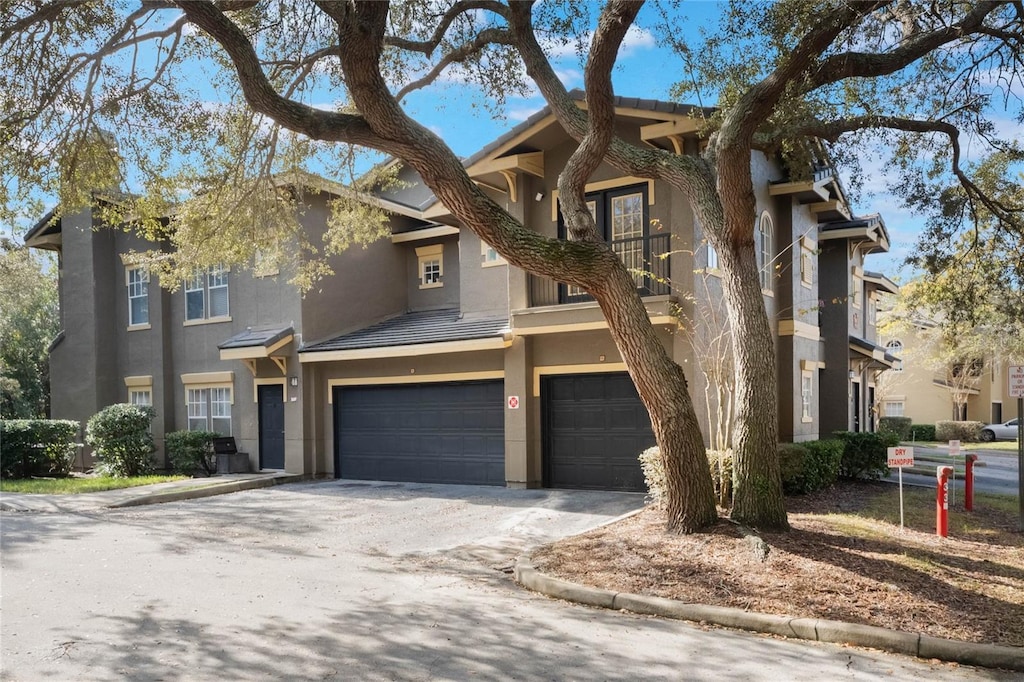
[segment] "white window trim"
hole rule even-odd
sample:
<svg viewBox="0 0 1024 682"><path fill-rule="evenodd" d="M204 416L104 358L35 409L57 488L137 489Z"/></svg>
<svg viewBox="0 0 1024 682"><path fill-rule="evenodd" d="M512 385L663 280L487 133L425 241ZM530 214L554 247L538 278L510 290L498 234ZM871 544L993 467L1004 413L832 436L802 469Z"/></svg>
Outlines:
<svg viewBox="0 0 1024 682"><path fill-rule="evenodd" d="M809 289L813 287L815 264L814 253L817 245L805 236L800 238L800 284ZM804 267L805 261L808 265L807 269Z"/></svg>
<svg viewBox="0 0 1024 682"><path fill-rule="evenodd" d="M233 383L233 372L214 372L182 374L181 379L184 386L185 424L186 429L190 431L188 410L189 404L189 391L196 390L206 390L205 415L207 423L206 430L212 430L213 421L213 402L209 390L214 389L227 389L229 398L228 404L233 406L235 399L235 393ZM228 424L228 435L233 435L234 420L232 411L229 407Z"/></svg>
<svg viewBox="0 0 1024 682"><path fill-rule="evenodd" d="M129 404L135 404L133 401L133 394L146 392L149 393L150 399L148 405L153 406L153 379L151 375L129 376L124 377L124 383L126 387L127 397L126 399Z"/></svg>
<svg viewBox="0 0 1024 682"><path fill-rule="evenodd" d="M814 375L813 371L805 370L801 370L801 423L813 423L812 411L813 391L813 383Z"/></svg>
<svg viewBox="0 0 1024 682"><path fill-rule="evenodd" d="M758 219L757 230L757 251L759 263L759 277L763 294L773 295L774 265L775 260L774 249L774 222L768 211L762 211Z"/></svg>
<svg viewBox="0 0 1024 682"><path fill-rule="evenodd" d="M419 288L423 289L438 288L443 287L444 269L444 244L435 244L430 246L417 247L416 252L418 260L418 269ZM429 263L438 262L438 281L429 283L425 281L425 268Z"/></svg>
<svg viewBox="0 0 1024 682"><path fill-rule="evenodd" d="M884 400L883 411L885 417L905 417L905 401L899 400ZM890 406L899 406L898 414L890 414Z"/></svg>
<svg viewBox="0 0 1024 682"><path fill-rule="evenodd" d="M481 267L485 268L503 266L509 265L508 264L507 260L503 257L487 243L481 239ZM494 254L494 259L490 259L491 254Z"/></svg>
<svg viewBox="0 0 1024 682"><path fill-rule="evenodd" d="M151 325L149 315L149 294L150 274L148 270L141 266L125 266L125 282L127 295L128 317L128 331L135 331L151 329ZM137 298L145 298L147 302L146 322L134 322L132 315L132 301ZM132 296L132 284L131 277L133 272L140 272L144 278L138 281L145 284L145 294Z"/></svg>
<svg viewBox="0 0 1024 682"><path fill-rule="evenodd" d="M190 326L226 322L231 321L230 308L230 280L225 284L211 287L210 279L214 271L220 271L227 275L232 271L226 266L212 266L196 272L192 279L198 278L201 272L202 281L201 288L188 288L192 280L186 279L183 288L185 304L184 308L185 318L183 325ZM210 293L212 288L224 288L227 293L227 313L223 315L211 316L210 311ZM203 295L203 316L189 319L188 314L188 292L200 291Z"/></svg>

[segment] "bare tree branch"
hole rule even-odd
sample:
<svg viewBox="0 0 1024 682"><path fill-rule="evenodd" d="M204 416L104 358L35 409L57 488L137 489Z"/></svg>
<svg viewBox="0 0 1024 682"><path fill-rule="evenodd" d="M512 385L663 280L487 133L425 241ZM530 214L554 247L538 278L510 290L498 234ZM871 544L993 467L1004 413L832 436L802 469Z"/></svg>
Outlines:
<svg viewBox="0 0 1024 682"><path fill-rule="evenodd" d="M384 44L410 51L420 52L429 57L440 43L451 24L460 16L478 10L486 10L503 17L507 18L507 8L494 0L461 0L450 7L442 17L429 40L423 41L415 41L394 36L385 36Z"/></svg>
<svg viewBox="0 0 1024 682"><path fill-rule="evenodd" d="M0 33L0 48L13 36L28 29L31 25L52 22L66 9L71 8L79 4L79 0L58 0L55 2L44 5L32 13L14 22Z"/></svg>
<svg viewBox="0 0 1024 682"><path fill-rule="evenodd" d="M511 36L506 29L490 28L481 32L471 41L448 53L424 76L402 87L394 96L400 101L411 92L432 84L443 71L452 64L462 62L480 52L488 46L498 44L509 45L513 43Z"/></svg>
<svg viewBox="0 0 1024 682"><path fill-rule="evenodd" d="M380 140L367 125L362 116L319 110L283 97L274 88L268 80L253 46L244 33L210 1L183 1L178 4L190 21L217 41L228 54L234 65L246 100L254 110L272 117L284 127L317 140L346 142L380 149Z"/></svg>

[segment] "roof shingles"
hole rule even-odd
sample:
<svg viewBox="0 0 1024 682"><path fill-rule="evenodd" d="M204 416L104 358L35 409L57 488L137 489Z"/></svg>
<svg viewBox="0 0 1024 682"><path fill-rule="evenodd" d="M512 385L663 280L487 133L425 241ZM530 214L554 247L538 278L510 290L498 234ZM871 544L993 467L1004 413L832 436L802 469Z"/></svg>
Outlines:
<svg viewBox="0 0 1024 682"><path fill-rule="evenodd" d="M505 335L508 329L508 319L504 317L472 318L464 319L459 310L447 309L434 311L411 312L394 317L362 329L301 348L301 352L315 352L374 348L489 338Z"/></svg>

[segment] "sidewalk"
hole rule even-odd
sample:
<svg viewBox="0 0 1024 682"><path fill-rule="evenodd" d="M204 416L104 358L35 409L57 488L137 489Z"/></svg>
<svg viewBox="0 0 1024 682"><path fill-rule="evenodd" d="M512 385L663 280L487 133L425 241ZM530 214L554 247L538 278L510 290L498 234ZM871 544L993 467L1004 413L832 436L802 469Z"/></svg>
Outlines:
<svg viewBox="0 0 1024 682"><path fill-rule="evenodd" d="M198 478L90 493L63 495L52 495L0 492L0 511L50 513L95 511L107 508L121 508L193 499L276 485L304 480L304 476L282 472L261 472L257 473L217 475L207 478Z"/></svg>

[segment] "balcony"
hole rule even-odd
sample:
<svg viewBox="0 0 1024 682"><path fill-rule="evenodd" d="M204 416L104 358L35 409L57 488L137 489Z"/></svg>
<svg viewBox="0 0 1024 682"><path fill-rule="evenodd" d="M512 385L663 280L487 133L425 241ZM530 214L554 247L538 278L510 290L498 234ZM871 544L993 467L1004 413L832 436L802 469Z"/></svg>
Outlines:
<svg viewBox="0 0 1024 682"><path fill-rule="evenodd" d="M670 257L669 259L671 234L666 233L651 236L616 240L611 241L611 249L620 256L627 268L632 272L641 296L666 296L671 294ZM593 301L592 297L580 288L573 286L555 282L547 278L529 275L530 308Z"/></svg>

